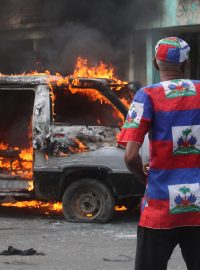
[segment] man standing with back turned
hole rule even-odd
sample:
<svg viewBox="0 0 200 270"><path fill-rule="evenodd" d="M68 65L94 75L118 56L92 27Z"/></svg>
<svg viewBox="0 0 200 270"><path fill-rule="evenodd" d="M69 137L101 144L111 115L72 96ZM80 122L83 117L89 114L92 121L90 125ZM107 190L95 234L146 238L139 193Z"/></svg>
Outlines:
<svg viewBox="0 0 200 270"><path fill-rule="evenodd" d="M141 206L141 215L137 233L136 270L163 270L167 269L167 263L176 245L179 244L188 270L200 270L200 81L185 79L184 76L190 49L189 45L184 41L175 37L161 39L157 44L155 50L155 57L153 61L156 69L160 71L161 82L156 84L145 87L139 90L135 96L129 111L125 122L119 137L119 144L126 146L125 157L126 164L130 171L137 173L139 179L146 184L146 189ZM149 132L150 142L150 160L149 169L147 177L144 173L139 151L147 132Z"/></svg>

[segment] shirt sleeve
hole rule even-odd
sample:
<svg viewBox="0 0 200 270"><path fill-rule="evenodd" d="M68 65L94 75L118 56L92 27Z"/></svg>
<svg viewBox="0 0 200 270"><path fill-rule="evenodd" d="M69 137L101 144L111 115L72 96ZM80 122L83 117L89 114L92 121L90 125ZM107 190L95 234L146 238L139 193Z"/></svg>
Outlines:
<svg viewBox="0 0 200 270"><path fill-rule="evenodd" d="M130 107L125 121L120 133L119 134L117 140L119 145L126 147L127 142L135 142L141 144L143 143L145 135L149 131L153 117L153 109L151 100L149 96L145 91L145 88L141 88L136 94Z"/></svg>

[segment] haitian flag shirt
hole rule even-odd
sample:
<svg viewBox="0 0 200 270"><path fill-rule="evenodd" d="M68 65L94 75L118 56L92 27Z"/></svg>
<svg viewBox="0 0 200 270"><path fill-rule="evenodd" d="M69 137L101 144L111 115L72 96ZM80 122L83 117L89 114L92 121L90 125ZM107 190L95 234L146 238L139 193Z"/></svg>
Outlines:
<svg viewBox="0 0 200 270"><path fill-rule="evenodd" d="M148 173L146 191L142 202L141 217L138 225L151 228L164 229L182 226L200 226L200 81L180 79L163 82L142 88L137 92L131 105L125 122L118 139L118 143L125 146L127 142L131 141L142 144L146 133L149 132L150 142L150 168Z"/></svg>

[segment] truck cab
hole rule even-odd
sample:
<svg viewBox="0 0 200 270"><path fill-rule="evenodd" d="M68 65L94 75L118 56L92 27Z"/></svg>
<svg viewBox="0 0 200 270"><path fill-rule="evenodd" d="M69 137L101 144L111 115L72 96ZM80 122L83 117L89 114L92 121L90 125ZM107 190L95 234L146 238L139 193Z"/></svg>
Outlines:
<svg viewBox="0 0 200 270"><path fill-rule="evenodd" d="M116 137L127 113L127 108L116 95L111 86L112 82L102 79L79 78L78 83L74 82L60 83L58 78L50 76L0 76L0 126L1 130L0 139L0 198L13 197L20 200L27 199L62 202L64 216L68 221L87 222L108 222L113 215L114 207L120 200L127 198L139 199L144 191L144 186L128 171L124 162L124 150L117 146ZM146 146L141 151L144 162L148 161L148 151Z"/></svg>

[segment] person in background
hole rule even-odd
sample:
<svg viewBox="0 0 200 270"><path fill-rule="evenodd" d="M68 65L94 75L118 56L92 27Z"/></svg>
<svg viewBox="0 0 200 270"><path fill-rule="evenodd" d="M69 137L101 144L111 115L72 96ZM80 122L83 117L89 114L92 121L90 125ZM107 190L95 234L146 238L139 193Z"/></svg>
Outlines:
<svg viewBox="0 0 200 270"><path fill-rule="evenodd" d="M200 81L185 78L185 73L189 58L190 47L185 41L176 37L169 37L159 40L155 48L155 56L153 60L154 66L160 73L161 82L140 89L136 94L130 107L126 120L118 138L119 145L125 146L125 161L129 170L137 174L138 179L146 185L146 190L141 205L141 215L138 227L137 236L137 245L135 266L135 270L163 270L167 269L167 265L174 248L179 244L184 259L188 270L200 270ZM149 131L150 149L150 157L149 170L147 174L144 172L139 150L143 142L145 136Z"/></svg>

